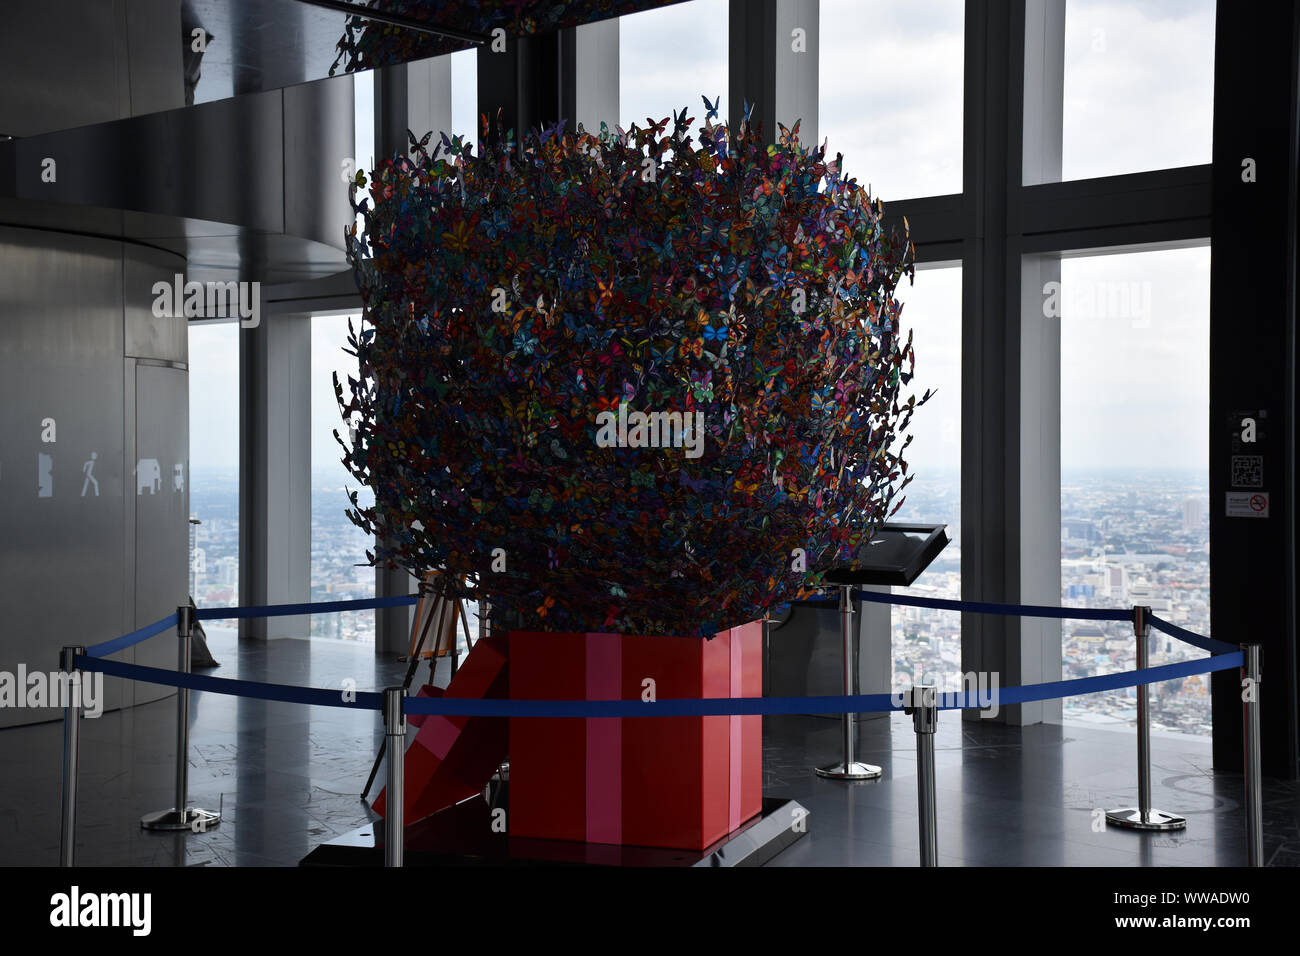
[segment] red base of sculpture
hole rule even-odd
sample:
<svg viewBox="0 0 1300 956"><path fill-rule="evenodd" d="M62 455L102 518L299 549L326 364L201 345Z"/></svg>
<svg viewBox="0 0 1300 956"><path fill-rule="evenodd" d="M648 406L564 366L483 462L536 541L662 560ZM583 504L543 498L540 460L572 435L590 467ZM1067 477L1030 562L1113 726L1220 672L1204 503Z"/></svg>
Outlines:
<svg viewBox="0 0 1300 956"><path fill-rule="evenodd" d="M510 792L506 831L516 837L699 850L714 844L762 811L762 716L586 718L413 717L410 722L418 728L405 754L406 819L410 824L479 793L509 752ZM424 687L420 695L519 699L580 700L757 697L762 695L762 627L756 622L719 633L714 639L514 631L508 637L479 640L447 689ZM386 795L381 792L373 808L383 815Z"/></svg>
<svg viewBox="0 0 1300 956"><path fill-rule="evenodd" d="M761 812L762 725L760 716L616 718L510 718L510 832L513 836L654 847L704 849ZM761 624L756 622L725 631L708 641L695 637L651 637L603 634L510 633L510 698L514 699L608 699L761 697Z"/></svg>

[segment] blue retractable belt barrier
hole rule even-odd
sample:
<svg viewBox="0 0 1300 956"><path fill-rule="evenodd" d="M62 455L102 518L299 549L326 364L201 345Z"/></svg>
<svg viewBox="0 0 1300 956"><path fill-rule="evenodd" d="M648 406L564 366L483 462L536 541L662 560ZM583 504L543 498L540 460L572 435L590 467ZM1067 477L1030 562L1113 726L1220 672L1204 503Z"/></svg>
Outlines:
<svg viewBox="0 0 1300 956"><path fill-rule="evenodd" d="M903 708L904 692L889 694L754 698L667 699L650 702L635 700L519 700L413 697L406 700L404 710L409 714L461 716L585 718L883 712ZM939 709L976 709L1087 694L1162 681L1242 666L1242 653L1238 651L1209 658L1173 663L1147 669L995 690L940 693ZM225 694L294 703L379 710L383 703L379 692L353 692L211 677L78 655L76 666L123 678Z"/></svg>
<svg viewBox="0 0 1300 956"><path fill-rule="evenodd" d="M314 705L379 710L382 702L382 693L366 691L346 692L342 689L332 690L181 673L177 671L77 655L74 662L79 667L89 671L97 671L113 676L152 683L250 698Z"/></svg>
<svg viewBox="0 0 1300 956"><path fill-rule="evenodd" d="M1202 636L1164 620L1152 614L1149 618L1151 626L1169 635L1213 654L1237 652L1237 646L1225 642Z"/></svg>
<svg viewBox="0 0 1300 956"><path fill-rule="evenodd" d="M202 608L195 611L196 620L225 620L326 613L386 608L417 604L418 595L400 595L392 597L353 600L253 607L219 608ZM87 657L104 657L127 648L174 627L177 623L177 615L173 613L159 621L122 636L87 648Z"/></svg>
<svg viewBox="0 0 1300 956"><path fill-rule="evenodd" d="M1083 608L1030 605L1018 605L933 598L855 590L852 595L856 598L874 603L893 604L936 609L1011 616L1090 620L1131 621L1131 611L1127 609ZM838 599L812 599L790 603L816 607L838 608Z"/></svg>
<svg viewBox="0 0 1300 956"><path fill-rule="evenodd" d="M903 693L891 694L750 698L673 699L645 702L638 700L513 700L412 697L403 707L408 714L463 716L583 718L885 712L902 708ZM381 693L323 689L214 677L102 659L176 626L176 613L121 637L92 646L74 660L77 667L127 679L244 697L312 705L381 710ZM1137 686L1242 666L1244 656L1235 646L1199 635L1152 615L1150 625L1175 638L1210 652L1214 656L1138 670L1016 687L939 694L939 709L961 709L1011 705ZM1131 621L1129 609L1096 609L972 602L855 590L853 595L865 601L977 613L1068 619ZM414 605L419 595L272 606L198 609L195 617L204 621L342 612ZM815 607L838 607L831 599L790 602Z"/></svg>
<svg viewBox="0 0 1300 956"><path fill-rule="evenodd" d="M175 627L177 623L177 613L173 613L152 624L117 638L88 647L86 653L88 657L103 657L121 650Z"/></svg>
<svg viewBox="0 0 1300 956"><path fill-rule="evenodd" d="M255 607L219 608L205 608L197 610L196 617L200 620L221 620L303 615L386 608L414 605L419 600L417 595L401 595L392 597L326 602L291 604Z"/></svg>
<svg viewBox="0 0 1300 956"><path fill-rule="evenodd" d="M577 701L459 699L455 698L409 698L404 709L411 714L559 717L631 717L882 712L903 709L905 692L889 694L791 697L682 699L650 702L619 700ZM939 709L961 709L1000 706L1092 693L1174 679L1241 666L1242 658L1240 650L1230 654L1105 675L988 691L986 698L977 691L939 694Z"/></svg>

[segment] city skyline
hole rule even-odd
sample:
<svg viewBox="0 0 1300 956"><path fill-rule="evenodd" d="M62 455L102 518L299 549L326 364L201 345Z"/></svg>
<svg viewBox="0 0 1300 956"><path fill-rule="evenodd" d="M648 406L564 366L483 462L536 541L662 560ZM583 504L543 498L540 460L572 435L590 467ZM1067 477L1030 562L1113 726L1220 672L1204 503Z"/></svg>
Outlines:
<svg viewBox="0 0 1300 956"><path fill-rule="evenodd" d="M1063 470L1061 606L1124 608L1135 602L1151 604L1162 617L1202 634L1209 631L1208 527L1208 486L1204 474L1194 469L1148 469L1133 473L1103 467ZM312 471L311 601L360 599L374 594L374 571L363 561L369 539L343 516L348 501L333 469ZM238 469L224 468L194 473L191 509L204 523L196 529L196 544L203 550L206 570L194 595L201 606L235 606L238 602L237 583ZM905 686L921 673L932 674L946 691L961 674L960 613L898 606L892 610L892 687ZM895 520L947 523L951 544L906 593L954 599L961 598L960 493L956 471L933 472L913 489ZM1063 679L1077 678L1136 667L1135 644L1128 624L1064 621L1062 627ZM1151 703L1154 730L1202 735L1210 733L1208 684L1196 677L1156 685ZM1130 688L1114 692L1065 699L1064 718L1099 725L1130 725L1136 716ZM314 616L311 637L368 643L374 640L372 612ZM1152 665L1197 657L1196 649L1156 634L1152 646ZM1194 502L1195 522L1188 523L1189 502Z"/></svg>

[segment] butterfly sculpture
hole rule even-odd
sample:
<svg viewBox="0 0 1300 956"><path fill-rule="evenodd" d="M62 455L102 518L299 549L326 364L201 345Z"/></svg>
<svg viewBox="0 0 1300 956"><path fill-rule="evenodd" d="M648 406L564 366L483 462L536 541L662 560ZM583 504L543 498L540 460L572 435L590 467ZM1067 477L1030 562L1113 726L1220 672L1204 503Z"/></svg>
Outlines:
<svg viewBox="0 0 1300 956"><path fill-rule="evenodd" d="M720 122L720 98L706 99L700 129L684 109L623 131L554 125L525 133L519 144L501 127L480 154L459 136L410 137L410 152L383 159L349 186L363 229L348 227L343 236L365 308L362 325L348 336L357 371L335 386L340 409L356 433L339 439L348 470L374 491L373 505L351 496L348 517L379 542L367 560L478 583L494 605L513 611L524 628L711 635L809 593L821 583L816 571L791 574L788 554L801 547L812 570L846 562L894 508L911 475L897 441L927 397L902 396L915 362L894 289L913 273L910 236L884 228L882 208L819 147L800 145L797 124L768 146L746 103L739 129ZM509 556L507 573L492 565L501 550Z"/></svg>

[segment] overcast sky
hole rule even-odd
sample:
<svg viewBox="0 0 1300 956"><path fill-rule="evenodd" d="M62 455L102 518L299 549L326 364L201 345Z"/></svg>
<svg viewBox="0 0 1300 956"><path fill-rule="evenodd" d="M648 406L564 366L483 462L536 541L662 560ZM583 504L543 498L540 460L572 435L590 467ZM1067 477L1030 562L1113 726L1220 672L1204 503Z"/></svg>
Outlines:
<svg viewBox="0 0 1300 956"><path fill-rule="evenodd" d="M728 69L727 42L728 0L694 0L620 18L620 47L619 124L625 128L634 122L643 127L647 117L659 120L686 106L689 115L697 120L692 129L697 131L704 117L702 95L713 101L721 95L720 118L726 121Z"/></svg>
<svg viewBox="0 0 1300 956"><path fill-rule="evenodd" d="M1062 329L1062 456L1066 468L1101 462L1205 469L1207 462L1209 248L1066 259L1062 267ZM884 200L961 191L962 0L822 0L819 127L832 152L844 152L846 169ZM1212 0L1114 3L1071 0L1067 7L1063 168L1067 179L1209 162L1214 8ZM664 116L686 104L699 119L700 95L723 95L726 116L726 0L695 0L623 18L621 29L620 124ZM919 270L914 287L902 289L905 322L915 330L918 392L934 386L940 393L915 419L909 459L917 469L955 468L959 437L961 269ZM191 329L192 467L229 467L237 462L237 325ZM313 466L330 467L338 458L329 431L339 423L328 373L352 361L342 353L344 319L315 319L312 350ZM453 124L458 132L475 132L475 55L471 50L453 57ZM361 130L369 130L370 86L358 82ZM357 154L369 159L362 131Z"/></svg>

